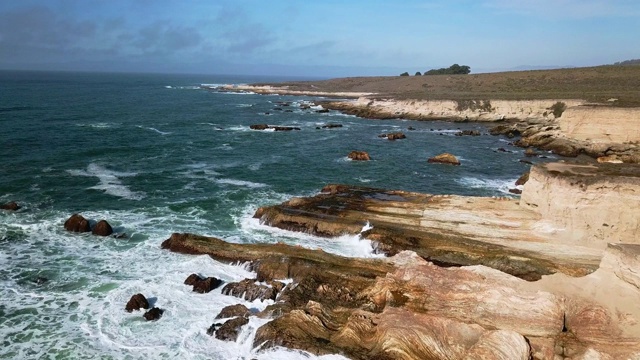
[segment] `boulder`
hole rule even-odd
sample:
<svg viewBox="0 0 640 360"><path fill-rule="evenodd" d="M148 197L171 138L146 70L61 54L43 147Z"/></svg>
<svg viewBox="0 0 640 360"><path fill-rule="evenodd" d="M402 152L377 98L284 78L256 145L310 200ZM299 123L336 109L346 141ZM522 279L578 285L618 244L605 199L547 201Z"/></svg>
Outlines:
<svg viewBox="0 0 640 360"><path fill-rule="evenodd" d="M12 201L13 202L10 202L0 205L0 209L6 210L15 211L20 209L20 207L17 203Z"/></svg>
<svg viewBox="0 0 640 360"><path fill-rule="evenodd" d="M230 305L223 308L220 312L215 318L218 319L224 318L241 317L246 317L250 315L251 311L245 306L241 304L236 304L234 305Z"/></svg>
<svg viewBox="0 0 640 360"><path fill-rule="evenodd" d="M76 232L90 232L91 230L89 223L84 217L78 214L74 214L64 223L64 227L67 231Z"/></svg>
<svg viewBox="0 0 640 360"><path fill-rule="evenodd" d="M265 130L269 128L270 127L266 124L253 124L255 125L250 125L250 129L255 130Z"/></svg>
<svg viewBox="0 0 640 360"><path fill-rule="evenodd" d="M212 324L207 331L207 334L211 336L215 334L215 337L220 340L227 341L231 341L235 342L241 330L242 326L246 325L250 320L246 317L237 317L227 321L223 324L217 323Z"/></svg>
<svg viewBox="0 0 640 360"><path fill-rule="evenodd" d="M444 153L428 159L429 164L430 163L439 163L443 164L460 165L460 161L453 155L448 153Z"/></svg>
<svg viewBox="0 0 640 360"><path fill-rule="evenodd" d="M508 190L509 192L510 193L520 195L518 194L522 194L522 190L516 188L512 188Z"/></svg>
<svg viewBox="0 0 640 360"><path fill-rule="evenodd" d="M327 125L323 125L322 128L328 128L326 129L336 128L340 128L344 126L341 124L325 124Z"/></svg>
<svg viewBox="0 0 640 360"><path fill-rule="evenodd" d="M399 139L404 139L407 137L401 132L396 132L394 133L387 133L385 137L389 140L393 141Z"/></svg>
<svg viewBox="0 0 640 360"><path fill-rule="evenodd" d="M314 111L317 113L329 113L329 109L321 109L319 110Z"/></svg>
<svg viewBox="0 0 640 360"><path fill-rule="evenodd" d="M105 220L100 220L94 227L92 230L92 234L94 235L101 236L108 236L112 234L113 230L109 223Z"/></svg>
<svg viewBox="0 0 640 360"><path fill-rule="evenodd" d="M164 312L164 310L156 307L153 307L153 308L144 313L143 317L148 321L155 321L159 319L160 319Z"/></svg>
<svg viewBox="0 0 640 360"><path fill-rule="evenodd" d="M147 309L149 308L149 304L147 300L143 294L139 293L134 295L133 295L127 303L125 309L127 312L131 312L134 310L143 309Z"/></svg>
<svg viewBox="0 0 640 360"><path fill-rule="evenodd" d="M351 151L348 156L349 159L357 161L369 161L370 159L370 157L368 153L364 151Z"/></svg>
<svg viewBox="0 0 640 360"><path fill-rule="evenodd" d="M193 286L193 292L203 293L207 293L219 287L223 282L223 281L214 277L210 277L204 278L196 274L191 274L184 282L184 284Z"/></svg>
<svg viewBox="0 0 640 360"><path fill-rule="evenodd" d="M222 294L227 295L231 295L237 297L244 297L245 300L252 301L259 299L262 301L267 300L275 300L278 294L284 287L284 283L277 281L270 281L265 285L256 283L257 279L246 279L241 281L227 284L222 290Z"/></svg>

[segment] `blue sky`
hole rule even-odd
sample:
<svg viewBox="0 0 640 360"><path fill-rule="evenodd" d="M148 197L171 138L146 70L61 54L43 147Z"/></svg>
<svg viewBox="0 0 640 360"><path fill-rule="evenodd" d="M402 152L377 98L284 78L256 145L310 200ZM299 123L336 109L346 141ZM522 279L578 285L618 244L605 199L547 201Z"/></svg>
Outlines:
<svg viewBox="0 0 640 360"><path fill-rule="evenodd" d="M584 66L604 64L640 57L640 0L472 0L339 1L249 0L175 0L18 0L0 2L0 69L73 70L281 75L345 76L356 75L395 75L403 71L416 72L458 63L471 66L472 72L507 70L525 66L529 68L553 66Z"/></svg>

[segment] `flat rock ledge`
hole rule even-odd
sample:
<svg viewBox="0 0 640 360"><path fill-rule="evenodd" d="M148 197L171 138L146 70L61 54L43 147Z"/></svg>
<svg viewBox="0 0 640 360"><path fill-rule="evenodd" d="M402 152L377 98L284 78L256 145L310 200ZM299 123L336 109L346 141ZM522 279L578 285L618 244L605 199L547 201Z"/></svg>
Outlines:
<svg viewBox="0 0 640 360"><path fill-rule="evenodd" d="M341 354L352 359L565 359L618 359L640 357L640 306L638 299L637 277L631 269L640 265L640 247L612 245L605 252L602 266L592 274L578 278L557 274L543 277L540 281L529 282L485 266L441 267L425 260L412 251L402 251L388 258L347 258L316 250L281 244L233 244L216 238L187 234L174 234L161 245L164 249L189 254L206 254L219 261L231 263L247 262L256 275L256 280L266 282L290 278L292 282L281 290L276 301L261 313L249 316L268 317L270 321L258 328L253 345L262 349L278 346L307 351L316 354ZM233 333L247 321L244 313L232 323ZM210 332L218 331L215 323Z"/></svg>

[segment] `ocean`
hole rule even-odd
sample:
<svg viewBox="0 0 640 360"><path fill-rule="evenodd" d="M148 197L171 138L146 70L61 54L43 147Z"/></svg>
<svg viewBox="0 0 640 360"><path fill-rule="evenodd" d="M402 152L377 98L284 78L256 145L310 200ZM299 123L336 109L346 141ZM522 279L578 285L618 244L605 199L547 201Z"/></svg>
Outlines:
<svg viewBox="0 0 640 360"><path fill-rule="evenodd" d="M266 320L252 318L236 342L223 342L205 334L222 307L238 303L262 310L268 303L246 301L221 294L219 288L208 294L196 294L182 282L193 272L231 282L253 276L243 264L227 265L203 256L187 256L159 249L161 242L177 231L218 237L234 243L285 242L355 257L375 256L368 241L347 235L336 241L266 227L251 217L259 206L278 203L295 196L314 196L325 184L338 183L433 193L481 196L511 196L507 191L529 166L520 162L524 150L509 145L509 138L489 136L485 124L362 119L333 112L316 113L317 107L301 109L316 98L297 96L269 96L246 93L222 93L202 88L202 84L247 83L288 79L202 75L0 72L0 202L17 201L23 208L16 212L0 211L0 359L149 359L343 359L339 355L319 357L281 348L259 353L251 349L254 333ZM63 222L75 212L94 220L106 219L124 239L65 232ZM145 322L141 312L127 313L123 309L130 296L140 292L166 312L158 322ZM461 158L461 166L427 164L427 158L447 151ZM300 127L298 132L251 131L250 124L264 124ZM346 159L350 150L368 151L373 161L357 162ZM377 137L381 133L403 131L408 139L390 141ZM453 136L458 130L480 130L482 136ZM316 129L328 123L343 124L342 128Z"/></svg>

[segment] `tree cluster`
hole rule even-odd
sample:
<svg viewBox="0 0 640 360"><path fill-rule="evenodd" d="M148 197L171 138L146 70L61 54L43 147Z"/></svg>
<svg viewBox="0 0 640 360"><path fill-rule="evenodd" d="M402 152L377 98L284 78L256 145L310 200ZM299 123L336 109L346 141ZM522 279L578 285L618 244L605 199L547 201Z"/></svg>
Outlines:
<svg viewBox="0 0 640 360"><path fill-rule="evenodd" d="M622 61L618 62L615 62L614 65L640 65L640 59L631 59L629 60Z"/></svg>
<svg viewBox="0 0 640 360"><path fill-rule="evenodd" d="M429 75L437 75L468 74L471 72L470 67L465 65L453 64L448 68L432 69L427 71L422 74L419 71L414 74L414 76ZM399 76L410 76L409 72L404 72Z"/></svg>

